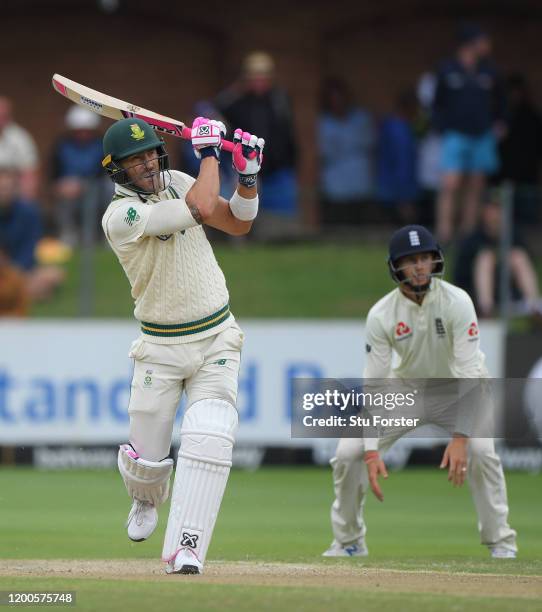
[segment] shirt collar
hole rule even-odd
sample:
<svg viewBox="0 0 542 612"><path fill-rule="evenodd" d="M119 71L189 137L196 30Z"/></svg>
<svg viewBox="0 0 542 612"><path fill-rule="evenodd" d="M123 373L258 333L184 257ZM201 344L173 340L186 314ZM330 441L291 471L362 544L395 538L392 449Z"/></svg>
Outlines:
<svg viewBox="0 0 542 612"><path fill-rule="evenodd" d="M139 194L135 191L123 186L116 184L115 187L115 193L124 197L130 197L139 199ZM163 199L168 199L163 197L167 189L156 194L145 195L141 194L141 197L143 197L145 202L157 202Z"/></svg>

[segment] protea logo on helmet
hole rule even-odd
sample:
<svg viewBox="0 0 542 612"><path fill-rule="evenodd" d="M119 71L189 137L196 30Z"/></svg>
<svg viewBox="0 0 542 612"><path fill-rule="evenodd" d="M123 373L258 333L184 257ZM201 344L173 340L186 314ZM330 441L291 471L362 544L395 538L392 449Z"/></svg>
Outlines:
<svg viewBox="0 0 542 612"><path fill-rule="evenodd" d="M131 137L138 141L144 139L145 137L145 133L138 124L131 124L130 127L132 132Z"/></svg>

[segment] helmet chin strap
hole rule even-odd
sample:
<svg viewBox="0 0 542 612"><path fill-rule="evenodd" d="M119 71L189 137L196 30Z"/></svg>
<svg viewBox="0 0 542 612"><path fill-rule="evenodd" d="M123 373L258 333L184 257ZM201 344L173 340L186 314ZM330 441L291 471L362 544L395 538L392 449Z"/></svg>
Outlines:
<svg viewBox="0 0 542 612"><path fill-rule="evenodd" d="M405 285L415 293L418 295L423 295L429 291L431 283L431 281L423 285L414 285L408 280L406 280L402 282Z"/></svg>

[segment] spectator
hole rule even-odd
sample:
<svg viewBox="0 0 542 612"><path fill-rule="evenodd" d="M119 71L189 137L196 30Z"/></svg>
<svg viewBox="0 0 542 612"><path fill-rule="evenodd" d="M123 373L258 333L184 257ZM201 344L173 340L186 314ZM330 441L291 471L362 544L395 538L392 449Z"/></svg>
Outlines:
<svg viewBox="0 0 542 612"><path fill-rule="evenodd" d="M12 103L7 97L0 96L0 154L3 158L12 160L14 168L18 171L20 176L19 183L20 194L23 199L33 200L37 199L39 184L38 155L34 140L26 130L14 122L12 118Z"/></svg>
<svg viewBox="0 0 542 612"><path fill-rule="evenodd" d="M538 221L539 195L538 187L540 172L540 164L542 156L542 115L533 102L529 85L524 75L517 73L510 76L507 80L507 132L500 144L501 169L498 177L498 181L507 180L513 181L515 188L514 209L516 221L525 223Z"/></svg>
<svg viewBox="0 0 542 612"><path fill-rule="evenodd" d="M96 197L105 203L109 199L103 191L106 187L110 192L110 184L104 180L101 163L103 156L101 137L99 133L100 119L98 115L83 107L74 105L67 112L65 122L67 132L55 145L52 157L52 179L54 180L55 214L62 241L73 246L79 241L82 208L85 204L89 181L95 181L98 188ZM96 220L101 216L101 209L96 209Z"/></svg>
<svg viewBox="0 0 542 612"><path fill-rule="evenodd" d="M432 109L436 86L436 77L433 73L427 72L422 75L417 84L416 92L419 106L416 132L418 136L418 166L417 175L420 192L418 199L418 207L417 222L426 226L434 226L435 218L435 205L442 177L441 164L441 137L432 123Z"/></svg>
<svg viewBox="0 0 542 612"><path fill-rule="evenodd" d="M240 128L259 135L266 141L265 151L265 163L262 170L260 188L260 212L255 222L253 232L261 238L282 236L295 231L298 208L298 193L295 168L296 160L296 149L291 105L286 92L275 84L275 65L271 56L263 52L252 52L244 59L241 80L218 96L215 105L228 122L230 129Z"/></svg>
<svg viewBox="0 0 542 612"><path fill-rule="evenodd" d="M413 91L405 90L397 96L394 112L384 117L380 126L377 159L377 199L385 206L392 209L401 223L412 223L415 219L415 204L418 194L417 171L417 141L412 127L417 111L417 99Z"/></svg>
<svg viewBox="0 0 542 612"><path fill-rule="evenodd" d="M321 113L318 123L318 142L321 166L320 177L320 184L322 199L322 220L324 224L341 223L360 223L364 201L374 194L372 156L376 138L372 116L364 109L353 106L351 93L346 83L339 79L331 78L324 81L321 97Z"/></svg>
<svg viewBox="0 0 542 612"><path fill-rule="evenodd" d="M36 205L22 199L19 194L18 173L10 161L0 157L0 248L7 256L12 264L18 268L24 276L28 294L31 300L44 300L50 297L55 288L59 286L65 275L61 269L53 266L36 266L35 249L42 236L42 225L40 213Z"/></svg>
<svg viewBox="0 0 542 612"><path fill-rule="evenodd" d="M437 84L434 105L434 120L443 137L442 160L443 176L437 211L437 235L442 244L450 242L454 234L454 202L465 179L464 203L460 231L465 234L473 230L476 223L480 200L486 181L486 177L497 170L496 136L504 132L504 97L498 74L489 57L491 46L490 38L476 24L466 24L460 29L457 50L454 57L441 63L437 75Z"/></svg>
<svg viewBox="0 0 542 612"><path fill-rule="evenodd" d="M496 309L499 299L499 286L501 267L499 260L499 241L502 228L501 221L501 209L495 193L482 206L480 223L477 229L460 243L455 266L455 282L472 296L478 313L482 317L490 317L497 314ZM511 239L511 249L508 255L511 281L511 295L515 312L540 316L540 303L537 276L524 244L518 232L513 229Z"/></svg>
<svg viewBox="0 0 542 612"><path fill-rule="evenodd" d="M16 267L11 264L7 255L0 248L0 317L21 317L27 315L28 311L29 300L26 281L24 276Z"/></svg>

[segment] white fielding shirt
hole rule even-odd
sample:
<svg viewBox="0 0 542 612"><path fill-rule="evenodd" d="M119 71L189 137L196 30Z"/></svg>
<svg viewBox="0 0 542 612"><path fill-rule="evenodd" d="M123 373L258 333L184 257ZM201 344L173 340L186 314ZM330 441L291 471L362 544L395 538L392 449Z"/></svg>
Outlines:
<svg viewBox="0 0 542 612"><path fill-rule="evenodd" d="M143 202L134 191L116 185L114 198L103 216L102 225L108 241L119 260L130 283L135 304L134 315L142 324L145 340L160 344L177 344L195 341L216 334L230 326L235 321L228 308L229 296L224 277L202 227L195 221L186 204L185 198L195 179L181 172L172 170L170 187L156 195L146 196ZM154 203L173 199L172 205L181 206L182 218L182 227L172 234L152 236L144 234Z"/></svg>
<svg viewBox="0 0 542 612"><path fill-rule="evenodd" d="M375 304L369 312L366 324L366 364L364 370L364 378L386 378L390 377L406 379L427 378L482 378L488 376L484 356L479 346L479 333L477 317L471 298L465 291L445 281L434 278L421 306L405 297L398 288L390 292ZM391 363L394 352L397 357L396 363Z"/></svg>
<svg viewBox="0 0 542 612"><path fill-rule="evenodd" d="M471 298L465 291L447 282L434 278L431 282L431 286L420 305L405 297L398 288L390 292L375 304L369 312L366 324L366 363L363 374L367 386L371 385L368 379L400 378L406 380L416 380L417 387L422 379L476 379L488 377L484 355L479 346L479 331L477 318ZM455 431L468 435L471 427L470 420L473 415L471 408L462 403L458 413ZM378 449L378 440L370 435L365 437L365 450L374 450ZM466 390L473 387L466 380L463 384ZM379 383L374 381L378 389Z"/></svg>

